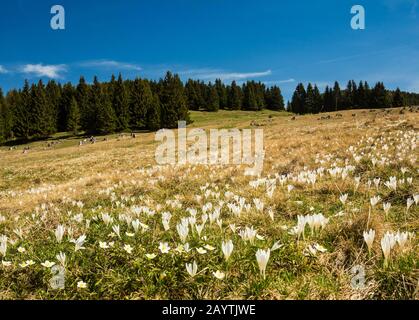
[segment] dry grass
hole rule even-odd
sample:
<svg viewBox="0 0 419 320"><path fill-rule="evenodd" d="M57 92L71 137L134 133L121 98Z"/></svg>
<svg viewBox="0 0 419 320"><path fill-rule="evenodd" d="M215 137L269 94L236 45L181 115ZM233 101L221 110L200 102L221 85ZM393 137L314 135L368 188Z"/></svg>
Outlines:
<svg viewBox="0 0 419 320"><path fill-rule="evenodd" d="M108 140L79 147L77 140L68 140L47 149L42 142L32 143L30 152L22 155L22 146L15 150L0 149L0 212L6 219L0 226L0 232L17 241L3 260L10 259L14 264L12 271L0 266L0 298L141 298L159 298L320 299L384 299L417 298L417 240L413 239L402 251L395 254L391 266L384 269L380 240L386 231L408 231L416 234L418 227L418 206L414 204L408 214L404 215L407 198L418 193L418 170L416 161L406 161L417 157L416 149L399 161L387 165L377 166L361 161L347 179L318 178L314 186L290 179L282 186L278 185L272 198L267 197L265 188L249 188L250 177L244 177L242 168L228 167L191 166L155 168L154 152L157 145L153 133L140 133L135 139L110 136ZM283 174L297 174L323 166L329 168L355 163L347 148L363 140L362 147L373 147L380 138L409 133L417 137L419 112L359 111L342 112L341 119L331 112L331 119L321 120L319 115L300 116L293 120L290 115L273 113L222 112L208 116L193 112L194 127L211 128L249 128L253 117L263 130L266 152L263 177L275 178ZM175 228L181 217L187 216L186 207L199 209L207 202L230 201L223 196L227 190L241 196L250 204L254 198L260 198L274 213L274 221L264 212L259 212L254 208L237 218L222 209L223 232L215 224L207 227L205 241L194 236L190 245L210 244L217 249L204 256L194 254L184 257L160 257L148 262L144 257L145 253L156 252L160 241L168 241L173 249L179 242ZM121 243L131 242L135 249L134 255L127 257L122 250L115 250L106 257L97 250L97 242L107 240L109 229L103 231L95 219L100 213L109 212L117 220L118 214L129 212L130 206L146 206L158 213L152 217L138 216L151 227L138 241L125 238ZM38 265L46 259L53 261L57 251L66 251L71 263L68 272L68 289L58 292L48 290L48 279L52 276ZM321 212L331 221L320 234L307 236L299 241L287 232L296 224L297 216ZM59 223L73 226L74 237L87 233L88 241L83 256L72 254L70 244L56 246L53 231ZM268 266L266 280L260 279L254 254L256 249L270 247L277 240L284 246L272 253ZM231 222L239 227L254 226L265 239L252 246L244 243L228 228ZM407 167L414 182L392 193L382 184L391 176L401 177L401 167ZM367 282L364 289L351 288L351 268L355 265L365 266ZM222 239L234 238L236 255L230 265L224 263L219 249ZM385 218L380 204L369 213L369 198L377 194L393 204L391 214ZM210 267L196 282L187 278L184 263L199 260L199 268ZM18 245L27 248L27 256L37 263L31 272L24 273L17 264L25 260L24 255L16 252ZM368 254L362 233L370 227L377 232L372 252ZM170 234L162 230L160 213L170 210L173 215ZM321 243L328 251L314 256L304 254L308 244ZM72 221L71 216L81 212L93 224L89 229ZM227 271L228 277L223 281L213 280L214 268ZM382 182L379 190L367 186L367 180L380 177ZM338 196L349 193L350 205L342 206ZM81 280L88 282L88 290L77 290L75 283ZM172 208L165 202L178 199L183 209ZM360 188L354 192L353 177L362 176ZM15 228L20 228L25 232L22 240L12 233ZM221 194L220 199L210 196L205 200L205 190ZM397 151L390 149L387 157L395 160ZM317 161L331 154L331 159L322 165ZM286 187L290 183L296 188L289 194ZM367 142L364 137L374 137L370 146ZM199 194L204 198L200 203L195 197ZM344 216L334 216L340 211L346 212ZM82 202L84 207L77 207L76 201Z"/></svg>

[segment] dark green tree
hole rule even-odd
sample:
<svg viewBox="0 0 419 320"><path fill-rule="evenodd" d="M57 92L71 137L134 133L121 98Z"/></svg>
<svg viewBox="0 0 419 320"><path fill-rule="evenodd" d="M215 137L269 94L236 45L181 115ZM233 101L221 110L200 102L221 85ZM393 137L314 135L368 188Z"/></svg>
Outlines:
<svg viewBox="0 0 419 320"><path fill-rule="evenodd" d="M79 131L80 127L80 111L77 102L76 98L73 96L71 100L71 102L69 108L66 131L71 132L75 135L77 135Z"/></svg>
<svg viewBox="0 0 419 320"><path fill-rule="evenodd" d="M298 114L302 114L306 113L305 107L306 97L306 91L303 84L299 83L297 86L295 91L292 97L291 104L291 111L294 113Z"/></svg>
<svg viewBox="0 0 419 320"><path fill-rule="evenodd" d="M208 91L207 96L207 110L212 112L216 112L219 110L220 106L220 99L219 99L217 87L209 83L207 90Z"/></svg>
<svg viewBox="0 0 419 320"><path fill-rule="evenodd" d="M45 88L41 79L36 86L34 83L31 88L31 102L30 100L31 111L30 120L31 118L30 130L30 134L35 137L46 137L55 132L54 131L56 121L54 117L55 112L53 106L49 102L46 95Z"/></svg>
<svg viewBox="0 0 419 320"><path fill-rule="evenodd" d="M404 100L404 98L399 88L397 88L394 93L393 95L392 106L395 107L401 107L405 105Z"/></svg>
<svg viewBox="0 0 419 320"><path fill-rule="evenodd" d="M236 110L240 110L242 107L242 93L241 88L237 85L235 81L234 80L229 88L228 97L228 109Z"/></svg>
<svg viewBox="0 0 419 320"><path fill-rule="evenodd" d="M222 83L221 79L216 79L215 84L216 89L218 97L219 103L219 108L224 109L228 108L228 96L227 89L223 82Z"/></svg>
<svg viewBox="0 0 419 320"><path fill-rule="evenodd" d="M340 87L338 82L336 81L335 81L333 89L334 106L333 110L336 111L341 109L342 103L342 95Z"/></svg>
<svg viewBox="0 0 419 320"><path fill-rule="evenodd" d="M117 119L116 127L117 131L121 131L126 130L129 126L129 98L128 93L121 75L120 73L116 82L114 76L111 82L112 98L113 105Z"/></svg>
<svg viewBox="0 0 419 320"><path fill-rule="evenodd" d="M161 104L161 112L162 126L168 128L173 128L177 127L178 123L177 122L182 120L188 123L190 122L188 109L187 106L187 102L183 84L178 75L174 75L170 72L167 72L165 78L160 81L159 85L160 89L159 92L159 96Z"/></svg>

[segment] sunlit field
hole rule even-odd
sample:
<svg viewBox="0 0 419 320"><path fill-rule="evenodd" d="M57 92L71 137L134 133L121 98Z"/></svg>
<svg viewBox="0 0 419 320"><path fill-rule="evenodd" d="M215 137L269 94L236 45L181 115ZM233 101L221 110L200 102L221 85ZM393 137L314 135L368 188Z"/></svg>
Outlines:
<svg viewBox="0 0 419 320"><path fill-rule="evenodd" d="M191 112L192 128L260 128L264 129L265 159L262 177L245 176L242 166L157 166L154 157L155 148L154 133L138 133L134 139L129 134L98 137L97 143L79 146L79 141L86 137L55 137L48 142L40 141L10 149L0 147L0 299L418 299L418 246L419 202L417 152L419 114L418 109L406 109L362 110L294 117L287 112L227 112L209 113ZM54 289L50 283L62 274L64 279L62 289ZM29 145L29 152L21 152Z"/></svg>

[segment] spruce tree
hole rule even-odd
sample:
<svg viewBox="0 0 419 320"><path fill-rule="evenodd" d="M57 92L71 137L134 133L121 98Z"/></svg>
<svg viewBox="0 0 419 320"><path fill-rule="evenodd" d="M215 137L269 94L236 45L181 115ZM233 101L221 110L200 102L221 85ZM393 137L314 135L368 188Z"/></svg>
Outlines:
<svg viewBox="0 0 419 320"><path fill-rule="evenodd" d="M216 87L210 83L209 83L208 87L207 100L207 110L212 112L216 112L219 110L220 106L220 100L218 95L218 91Z"/></svg>
<svg viewBox="0 0 419 320"><path fill-rule="evenodd" d="M228 108L228 96L226 87L222 81L220 80L222 79L216 79L215 84L216 89L218 97L219 103L219 108L224 109Z"/></svg>
<svg viewBox="0 0 419 320"><path fill-rule="evenodd" d="M91 98L92 108L96 113L96 121L95 132L102 134L106 134L114 132L116 129L116 117L108 91L105 86L100 83L95 76L94 81L92 88Z"/></svg>
<svg viewBox="0 0 419 320"><path fill-rule="evenodd" d="M161 102L162 120L162 126L168 128L173 128L177 127L178 123L177 122L182 120L188 123L190 122L186 98L184 90L183 84L178 75L174 75L168 71L164 79L160 81L159 85L160 87L160 93L159 97Z"/></svg>
<svg viewBox="0 0 419 320"><path fill-rule="evenodd" d="M79 83L76 90L76 98L79 110L80 110L81 117L80 121L81 129L87 132L94 131L95 123L95 117L94 110L92 110L90 90L89 86L86 82L84 77L80 77Z"/></svg>
<svg viewBox="0 0 419 320"><path fill-rule="evenodd" d="M313 91L313 104L312 113L316 114L323 111L323 100L317 85L315 85Z"/></svg>
<svg viewBox="0 0 419 320"><path fill-rule="evenodd" d="M400 107L404 106L404 99L402 94L399 88L397 88L394 93L393 95L392 106L395 107Z"/></svg>
<svg viewBox="0 0 419 320"><path fill-rule="evenodd" d="M77 102L76 98L73 96L69 107L66 131L71 132L75 135L77 135L79 131L80 127L80 111Z"/></svg>
<svg viewBox="0 0 419 320"><path fill-rule="evenodd" d="M13 106L14 119L15 119L13 127L13 131L18 138L22 138L26 140L30 138L31 114L31 97L29 84L28 80L25 80L24 86L20 94L14 97Z"/></svg>
<svg viewBox="0 0 419 320"><path fill-rule="evenodd" d="M342 95L340 87L338 82L336 80L333 89L334 109L333 107L334 112L335 111L340 110L342 105Z"/></svg>
<svg viewBox="0 0 419 320"><path fill-rule="evenodd" d="M148 128L148 122L152 118L156 120L157 114L159 114L160 107L156 105L156 100L151 89L150 83L146 80L144 80L137 78L135 80L132 88L130 104L131 118L130 127L132 130L144 128ZM157 112L154 116L153 112ZM152 109L156 108L156 110Z"/></svg>
<svg viewBox="0 0 419 320"><path fill-rule="evenodd" d="M4 142L6 139L6 132L5 119L6 107L5 100L4 98L2 89L0 87L0 143Z"/></svg>
<svg viewBox="0 0 419 320"><path fill-rule="evenodd" d="M309 83L307 87L305 103L305 108L304 113L314 113L315 106L315 102L314 91L313 87L311 83Z"/></svg>
<svg viewBox="0 0 419 320"><path fill-rule="evenodd" d="M284 100L279 87L275 86L273 86L273 87L267 90L266 93L266 99L267 107L268 109L277 111L284 110Z"/></svg>
<svg viewBox="0 0 419 320"><path fill-rule="evenodd" d="M72 100L75 95L74 89L71 83L67 83L63 86L61 95L58 106L58 115L57 126L59 131L62 132L67 130L68 124L69 111L72 101Z"/></svg>
<svg viewBox="0 0 419 320"><path fill-rule="evenodd" d="M117 119L117 123L116 127L117 131L121 131L126 130L129 126L129 98L128 93L123 80L121 74L119 74L117 82L113 79L111 83L112 97L113 105Z"/></svg>
<svg viewBox="0 0 419 320"><path fill-rule="evenodd" d="M151 104L148 105L147 112L146 128L149 130L154 131L160 129L161 125L161 108L160 101L158 95L154 92L152 99Z"/></svg>
<svg viewBox="0 0 419 320"><path fill-rule="evenodd" d="M244 96L243 105L243 110L246 110L255 111L259 110L259 105L257 95L257 93L253 82L248 81L243 87Z"/></svg>
<svg viewBox="0 0 419 320"><path fill-rule="evenodd" d="M335 106L334 98L332 89L327 86L326 85L325 91L323 96L324 106L324 112L330 112L334 110Z"/></svg>
<svg viewBox="0 0 419 320"><path fill-rule="evenodd" d="M305 107L306 97L306 92L303 84L299 83L297 86L292 98L291 105L291 111L294 113L298 114L302 114L306 113Z"/></svg>
<svg viewBox="0 0 419 320"><path fill-rule="evenodd" d="M238 86L237 85L235 81L234 80L231 84L228 96L228 108L234 110L240 110L242 107L242 95L241 88Z"/></svg>
<svg viewBox="0 0 419 320"><path fill-rule="evenodd" d="M53 106L49 102L46 95L45 88L41 79L36 86L34 83L31 88L31 113L30 120L31 118L30 131L31 135L37 137L46 137L54 132L55 120L53 116L54 112L52 112Z"/></svg>

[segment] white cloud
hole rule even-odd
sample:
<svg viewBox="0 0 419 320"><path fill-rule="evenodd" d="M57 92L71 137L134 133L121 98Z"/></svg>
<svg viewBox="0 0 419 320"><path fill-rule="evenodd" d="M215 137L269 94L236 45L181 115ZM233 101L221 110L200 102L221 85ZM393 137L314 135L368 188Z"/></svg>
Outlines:
<svg viewBox="0 0 419 320"><path fill-rule="evenodd" d="M198 79L203 80L213 80L217 79L226 80L239 80L256 78L261 77L268 76L272 74L271 70L260 72L250 72L246 73L234 72L227 72L222 70L210 69L191 69L193 70L180 71L179 74L183 76L187 76Z"/></svg>
<svg viewBox="0 0 419 320"><path fill-rule="evenodd" d="M57 78L61 78L61 77L60 73L66 71L67 69L66 65L60 64L62 65L53 65L33 64L26 64L20 68L21 73L32 74L39 77Z"/></svg>
<svg viewBox="0 0 419 320"><path fill-rule="evenodd" d="M293 78L289 78L291 79L279 80L274 80L268 81L264 81L264 83L268 85L275 84L282 84L293 83L297 81Z"/></svg>
<svg viewBox="0 0 419 320"><path fill-rule="evenodd" d="M8 73L8 69L7 71L1 64L0 67L0 74L4 73Z"/></svg>
<svg viewBox="0 0 419 320"><path fill-rule="evenodd" d="M95 68L115 69L116 70L129 70L140 71L143 69L138 65L130 63L122 62L111 60L90 60L92 61L88 61L80 62L78 65L82 67Z"/></svg>

